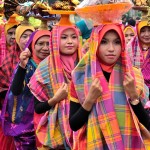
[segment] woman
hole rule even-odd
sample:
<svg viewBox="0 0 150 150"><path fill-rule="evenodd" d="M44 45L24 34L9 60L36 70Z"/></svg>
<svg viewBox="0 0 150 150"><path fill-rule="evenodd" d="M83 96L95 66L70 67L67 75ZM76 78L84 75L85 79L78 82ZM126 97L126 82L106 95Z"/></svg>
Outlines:
<svg viewBox="0 0 150 150"><path fill-rule="evenodd" d="M19 61L19 56L22 49L21 47L15 47L9 54L8 52L2 64L0 67L0 99L1 107L0 109L2 109L4 99L7 91L10 85L11 79L12 74L16 66ZM23 45L25 45L34 29L32 26L26 25L19 25L16 30L15 37L17 44L20 45L20 44L18 43L22 41ZM9 138L8 140L8 136L4 136L4 135L1 131L2 129L0 128L1 136L0 143L2 147L0 147L4 150L11 147L7 147L7 146L11 145L6 142L11 141L13 141Z"/></svg>
<svg viewBox="0 0 150 150"><path fill-rule="evenodd" d="M50 56L46 58L43 62L40 63L37 69L31 79L29 83L29 88L36 98L35 101L35 112L36 112L34 120L36 128L36 134L40 143L46 148L55 149L70 149L73 141L72 136L72 132L69 126L68 118L69 116L69 107L68 92L68 88L71 78L71 72L75 67L81 57L79 49L79 32L75 27L71 26L55 26L52 31L52 40L50 46Z"/></svg>
<svg viewBox="0 0 150 150"><path fill-rule="evenodd" d="M147 20L141 21L138 23L136 29L137 27L137 37L136 35L131 44L129 45L128 46L128 52L132 62L133 66L136 66L138 68L142 68L144 62L148 52L150 49L150 25L148 19Z"/></svg>
<svg viewBox="0 0 150 150"><path fill-rule="evenodd" d="M109 24L107 25L102 25L94 28L91 37L89 50L74 70L72 74L72 81L70 90L71 92L70 113L69 120L71 129L75 131L79 130L77 137L74 141L74 149L80 149L91 150L102 149L106 150L111 149L119 149L121 150L128 149L132 150L145 149L140 133L138 126L138 122L134 113L132 109L132 105L137 105L143 103L147 100L146 94L146 90L144 87L144 82L140 70L131 67L130 61L128 59L125 49L125 42L123 32L119 24ZM139 120L148 128L150 123L144 119ZM144 110L141 112L144 112L143 117L149 117Z"/></svg>
<svg viewBox="0 0 150 150"><path fill-rule="evenodd" d="M136 32L133 26L129 25L124 28L124 32L126 44L127 44L133 39L136 34Z"/></svg>
<svg viewBox="0 0 150 150"><path fill-rule="evenodd" d="M29 89L27 85L37 66L40 62L48 56L50 52L49 50L49 46L50 32L47 30L40 30L32 34L31 38L29 40L30 43L32 41L31 47L32 47L31 53L28 48L27 50L21 52L20 57L20 62L13 79L10 90L8 91L4 104L2 112L2 116L6 119L4 120L3 121L3 125L4 133L7 135L13 136L14 137L15 145L17 150L25 149L32 150L37 150L36 146L34 128L33 120L34 108L34 98Z"/></svg>

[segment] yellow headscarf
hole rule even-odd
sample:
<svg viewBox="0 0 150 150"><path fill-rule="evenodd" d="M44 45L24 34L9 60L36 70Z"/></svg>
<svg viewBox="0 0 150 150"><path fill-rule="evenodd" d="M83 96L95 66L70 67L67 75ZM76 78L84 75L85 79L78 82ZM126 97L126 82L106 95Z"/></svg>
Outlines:
<svg viewBox="0 0 150 150"><path fill-rule="evenodd" d="M15 37L17 44L19 44L19 41L22 34L27 30L35 31L34 27L29 25L22 25L18 26L16 30Z"/></svg>

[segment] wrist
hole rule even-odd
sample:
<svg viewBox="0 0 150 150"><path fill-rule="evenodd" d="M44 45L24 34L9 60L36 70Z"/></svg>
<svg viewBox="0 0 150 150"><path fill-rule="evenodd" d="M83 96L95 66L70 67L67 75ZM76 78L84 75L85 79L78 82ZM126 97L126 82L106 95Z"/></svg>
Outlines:
<svg viewBox="0 0 150 150"><path fill-rule="evenodd" d="M140 101L139 98L135 98L137 99L129 99L129 100L132 105L136 105L139 104Z"/></svg>
<svg viewBox="0 0 150 150"><path fill-rule="evenodd" d="M24 69L26 69L26 65L24 65L20 63L20 64L18 65Z"/></svg>

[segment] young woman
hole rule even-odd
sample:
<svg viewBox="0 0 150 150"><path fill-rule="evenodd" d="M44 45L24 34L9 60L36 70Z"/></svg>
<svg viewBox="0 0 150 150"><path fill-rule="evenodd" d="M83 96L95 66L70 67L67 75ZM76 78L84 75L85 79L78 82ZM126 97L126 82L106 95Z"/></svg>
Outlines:
<svg viewBox="0 0 150 150"><path fill-rule="evenodd" d="M30 43L32 40L31 49L32 49L30 53L29 49L25 49L27 50L21 52L20 57L20 62L13 79L10 90L9 90L5 99L5 100L2 112L2 117L4 117L3 124L4 133L6 134L14 137L15 145L17 150L25 149L32 150L37 150L36 146L34 128L33 120L34 108L34 97L31 93L27 85L36 68L38 64L50 54L49 48L50 32L47 30L40 30L33 33L33 34L29 40Z"/></svg>
<svg viewBox="0 0 150 150"><path fill-rule="evenodd" d="M135 27L134 27L130 25L129 25L124 28L124 32L126 44L127 44L133 39L136 34Z"/></svg>
<svg viewBox="0 0 150 150"><path fill-rule="evenodd" d="M80 149L91 150L102 149L106 150L111 149L118 149L122 150L127 149L133 150L143 149L147 149L143 142L139 128L138 122L140 121L147 129L150 125L147 114L144 110L142 106L147 99L146 94L147 88L145 88L143 79L139 69L133 68L128 58L125 48L125 41L122 29L119 24L109 24L107 25L102 25L94 28L91 36L90 45L90 49L79 63L72 73L72 81L70 89L71 100L70 105L70 115L69 120L71 129L75 131L79 131L74 142L74 149ZM140 107L141 115L146 118L137 120L136 113L137 112L133 113L132 106L135 107L139 104L142 108L142 110Z"/></svg>
<svg viewBox="0 0 150 150"><path fill-rule="evenodd" d="M40 63L37 69L31 79L29 83L29 88L36 98L35 101L35 112L36 112L34 120L36 128L36 134L40 143L45 147L49 149L70 149L72 145L73 141L73 137L72 132L70 128L68 119L69 117L69 108L68 91L69 85L71 78L71 73L80 59L81 57L79 49L79 34L78 30L74 27L64 26L55 26L52 31L52 40L50 46L50 56L46 58L43 62Z"/></svg>

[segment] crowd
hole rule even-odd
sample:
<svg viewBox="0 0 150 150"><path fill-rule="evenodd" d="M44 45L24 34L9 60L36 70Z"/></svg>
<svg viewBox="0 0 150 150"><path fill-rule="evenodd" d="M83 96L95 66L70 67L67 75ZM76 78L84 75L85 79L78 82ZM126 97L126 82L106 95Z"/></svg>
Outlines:
<svg viewBox="0 0 150 150"><path fill-rule="evenodd" d="M150 148L150 85L150 21L148 16L143 19L136 21L131 18L127 23L122 22L107 24L95 25L85 19L80 20L74 24L67 25L55 24L49 29L46 25L42 28L36 29L26 19L20 22L16 21L16 14L11 15L6 23L0 25L0 111L1 115L0 120L0 150L149 150Z"/></svg>

